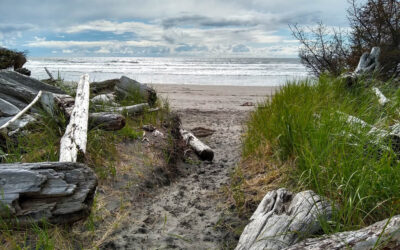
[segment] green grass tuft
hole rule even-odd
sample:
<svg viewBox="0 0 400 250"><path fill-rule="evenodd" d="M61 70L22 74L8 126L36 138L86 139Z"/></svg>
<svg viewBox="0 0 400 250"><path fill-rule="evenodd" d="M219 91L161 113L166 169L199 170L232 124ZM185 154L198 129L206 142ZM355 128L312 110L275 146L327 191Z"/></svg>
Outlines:
<svg viewBox="0 0 400 250"><path fill-rule="evenodd" d="M399 120L399 111L400 97L398 88L389 83L360 82L357 86L349 88L340 80L323 75L317 82L307 80L289 83L281 88L271 100L267 100L259 105L247 124L247 131L244 137L243 154L244 161L241 168L245 169L248 162L257 162L258 169L252 171L257 172L262 168L266 168L264 175L269 175L271 169L284 169L285 178L279 178L279 186L289 187L297 191L310 189L330 199L336 207L333 222L324 226L325 233L356 229L391 216L400 213L400 166L396 154L391 150L381 150L385 146L390 149L390 143L380 142L378 146L371 143L372 137L363 130L347 124L337 111L355 116L383 130ZM390 99L391 103L382 108L378 103L377 98L369 88L375 84ZM241 195L237 204L243 204ZM245 181L249 184L254 176ZM263 153L267 147L269 153ZM287 165L293 166L287 171Z"/></svg>

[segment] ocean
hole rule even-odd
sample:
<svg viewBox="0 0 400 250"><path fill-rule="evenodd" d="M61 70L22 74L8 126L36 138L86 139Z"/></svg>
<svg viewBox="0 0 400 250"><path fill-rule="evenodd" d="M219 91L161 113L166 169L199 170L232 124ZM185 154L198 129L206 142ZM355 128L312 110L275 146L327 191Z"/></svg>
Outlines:
<svg viewBox="0 0 400 250"><path fill-rule="evenodd" d="M80 76L85 73L89 73L91 81L100 81L114 78L118 78L124 75L143 83L170 84L226 85L243 86L278 86L283 84L290 80L296 80L306 78L308 75L304 66L300 63L299 59L289 58L157 58L151 57L143 58L121 57L66 57L62 58L29 58L24 66L32 71L32 76L39 79L49 78L48 77L43 67L47 67L55 77L59 76L66 81L78 81Z"/></svg>

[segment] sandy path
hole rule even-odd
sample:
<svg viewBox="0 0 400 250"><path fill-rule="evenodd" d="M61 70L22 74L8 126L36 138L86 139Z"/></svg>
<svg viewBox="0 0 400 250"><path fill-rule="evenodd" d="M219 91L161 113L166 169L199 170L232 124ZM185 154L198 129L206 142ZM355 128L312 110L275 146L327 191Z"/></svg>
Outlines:
<svg viewBox="0 0 400 250"><path fill-rule="evenodd" d="M220 249L224 239L224 233L215 230L215 226L220 218L223 201L219 200L217 193L220 187L228 182L230 173L240 158L240 137L245 119L252 106L239 106L247 101L255 103L272 94L275 88L263 87L232 87L180 85L155 85L156 90L164 97L168 97L172 109L180 114L183 126L188 130L199 126L216 130L213 135L204 139L207 144L215 150L215 157L213 162L195 162L191 165L182 163L179 167L185 169L186 175L170 185L157 190L157 195L150 200L136 205L134 210L130 214L132 221L129 226L121 229L116 235L113 241L105 245L105 249Z"/></svg>

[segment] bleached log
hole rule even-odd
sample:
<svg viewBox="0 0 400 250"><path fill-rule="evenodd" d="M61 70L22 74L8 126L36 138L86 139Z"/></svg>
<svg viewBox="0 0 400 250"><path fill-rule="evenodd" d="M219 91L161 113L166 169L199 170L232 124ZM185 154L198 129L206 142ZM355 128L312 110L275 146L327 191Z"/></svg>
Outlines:
<svg viewBox="0 0 400 250"><path fill-rule="evenodd" d="M355 231L342 232L324 236L319 238L313 238L307 239L289 247L285 250L317 250L340 249L400 249L400 214L389 219L384 220L362 229Z"/></svg>
<svg viewBox="0 0 400 250"><path fill-rule="evenodd" d="M110 93L108 94L103 94L96 96L91 99L91 102L96 104L97 103L104 103L108 104L109 103L113 103L115 100L116 96L114 94Z"/></svg>
<svg viewBox="0 0 400 250"><path fill-rule="evenodd" d="M149 104L147 103L141 103L143 104L138 104L130 106L116 107L107 107L106 110L107 112L111 112L126 113L129 115L134 115L140 113L142 113L145 109L149 108Z"/></svg>
<svg viewBox="0 0 400 250"><path fill-rule="evenodd" d="M113 113L101 112L99 113L90 113L89 116L89 127L90 129L94 128L98 128L103 130L112 131L119 130L121 129L125 126L126 122L125 117L122 115L117 113Z"/></svg>
<svg viewBox="0 0 400 250"><path fill-rule="evenodd" d="M372 89L377 97L378 97L378 101L380 105L385 106L389 101L378 88L374 87Z"/></svg>
<svg viewBox="0 0 400 250"><path fill-rule="evenodd" d="M4 124L0 127L0 130L3 129L7 128L9 125L17 120L23 115L38 101L42 94L42 91L39 91L37 95L32 101L29 105L28 105L16 115L10 120Z"/></svg>
<svg viewBox="0 0 400 250"><path fill-rule="evenodd" d="M138 82L125 76L122 76L117 83L114 88L117 94L120 98L124 98L128 96L129 96L132 91L138 91L142 97L144 97L149 104L152 105L156 102L157 98L157 95L155 90L147 85Z"/></svg>
<svg viewBox="0 0 400 250"><path fill-rule="evenodd" d="M277 249L283 249L296 243L303 238L309 236L314 235L321 231L320 219L329 219L332 214L332 206L326 201L312 191L305 191L295 194L283 188L267 193L250 219L249 223L245 228L239 240L236 250L248 250Z"/></svg>
<svg viewBox="0 0 400 250"><path fill-rule="evenodd" d="M40 163L28 163L0 164L0 185L1 189L0 202L0 216L3 221L16 223L20 226L27 225L33 223L40 223L43 219L51 223L57 224L74 222L84 218L89 215L97 183L97 178L93 171L84 164L68 162L44 162Z"/></svg>
<svg viewBox="0 0 400 250"><path fill-rule="evenodd" d="M51 81L54 81L54 77L53 76L47 68L48 67L44 67L45 70L49 77Z"/></svg>
<svg viewBox="0 0 400 250"><path fill-rule="evenodd" d="M208 146L202 142L190 132L180 128L180 133L183 139L186 143L186 144L190 145L203 161L204 160L212 161L214 156L214 153L212 149Z"/></svg>
<svg viewBox="0 0 400 250"><path fill-rule="evenodd" d="M386 145L390 145L396 154L400 155L400 134L393 133L393 132L377 128L358 118L341 112L337 112L344 121L355 128L357 130L363 129L368 130L366 134L372 137L371 143L376 146L385 151L387 151L390 149Z"/></svg>
<svg viewBox="0 0 400 250"><path fill-rule="evenodd" d="M70 119L70 121L67 127L64 135L61 140L60 151L60 162L77 162L78 153L86 153L87 135L88 126L89 108L89 76L90 75L86 74L81 76L77 89L74 107Z"/></svg>
<svg viewBox="0 0 400 250"><path fill-rule="evenodd" d="M380 65L379 60L380 52L380 48L378 47L373 47L370 53L366 52L361 56L358 64L356 68L353 72L346 73L341 76L341 78L345 79L348 86L352 86L357 81L360 76L371 74L379 70Z"/></svg>
<svg viewBox="0 0 400 250"><path fill-rule="evenodd" d="M373 47L370 53L366 52L361 56L358 64L354 72L356 74L360 74L371 73L378 69L380 65L379 60L380 52L381 52L379 47Z"/></svg>

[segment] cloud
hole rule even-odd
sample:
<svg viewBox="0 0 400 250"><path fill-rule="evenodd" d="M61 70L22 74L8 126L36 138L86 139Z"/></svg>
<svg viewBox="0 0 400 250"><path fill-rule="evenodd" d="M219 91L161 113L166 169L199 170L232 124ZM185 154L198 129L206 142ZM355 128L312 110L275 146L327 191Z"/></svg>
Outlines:
<svg viewBox="0 0 400 250"><path fill-rule="evenodd" d="M176 47L174 50L176 52L192 52L196 51L198 52L202 51L206 51L209 49L205 46L190 45L184 44L186 45L181 45Z"/></svg>
<svg viewBox="0 0 400 250"><path fill-rule="evenodd" d="M251 50L248 47L242 44L237 44L239 45L235 45L232 49L232 52L237 53L248 52Z"/></svg>
<svg viewBox="0 0 400 250"><path fill-rule="evenodd" d="M0 23L0 31L1 33L5 33L20 32L34 29L35 27L34 25L30 24L18 24L4 23Z"/></svg>
<svg viewBox="0 0 400 250"><path fill-rule="evenodd" d="M71 50L73 54L80 53L98 55L116 54L163 55L197 55L202 56L235 55L250 56L262 53L286 56L291 53L292 57L297 55L296 41L291 38L288 24L312 25L316 20L322 20L329 26L342 26L346 24L346 1L335 2L330 0L311 1L307 0L289 0L285 1L267 0L176 0L172 1L150 0L145 1L133 0L51 0L19 0L17 5L13 0L0 0L0 44L36 51L40 53L55 51L61 52Z"/></svg>

